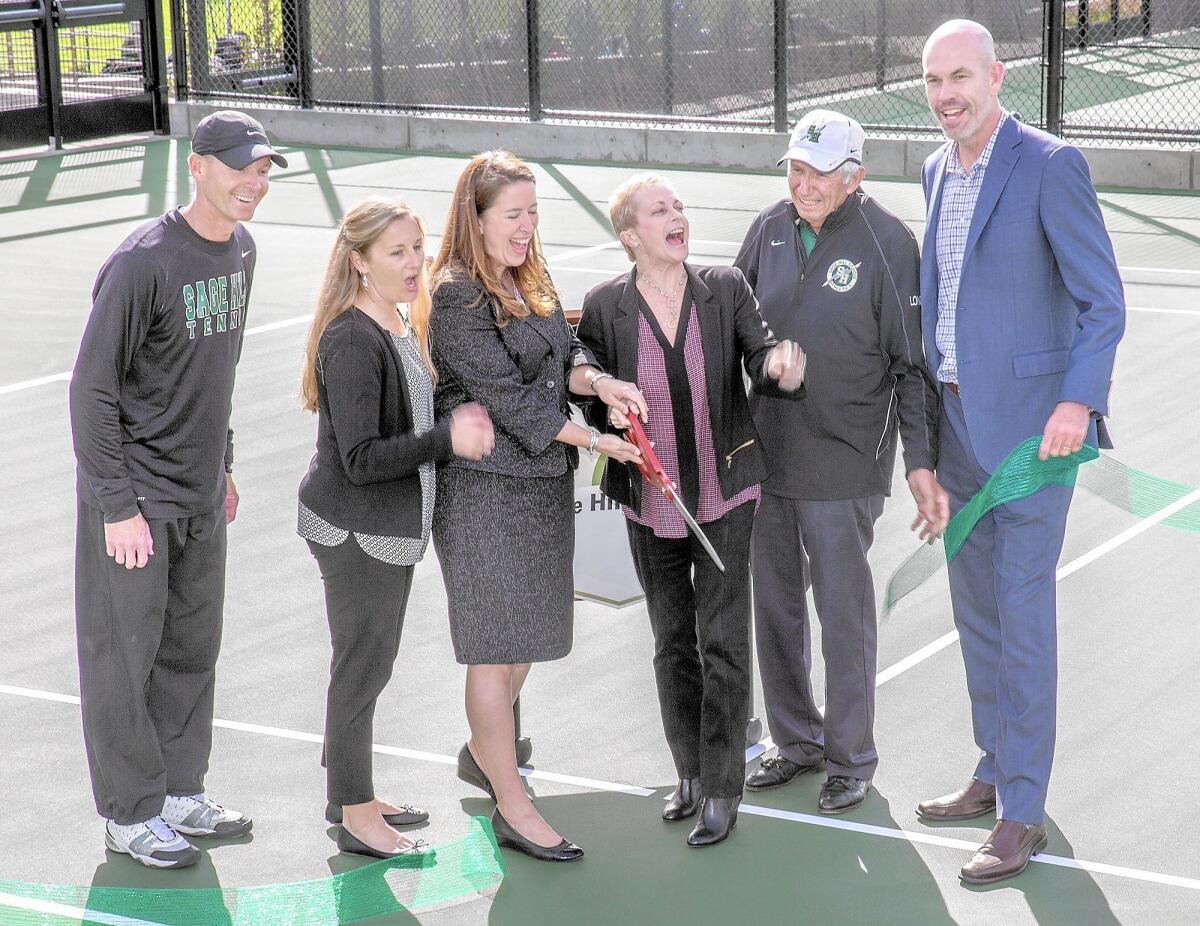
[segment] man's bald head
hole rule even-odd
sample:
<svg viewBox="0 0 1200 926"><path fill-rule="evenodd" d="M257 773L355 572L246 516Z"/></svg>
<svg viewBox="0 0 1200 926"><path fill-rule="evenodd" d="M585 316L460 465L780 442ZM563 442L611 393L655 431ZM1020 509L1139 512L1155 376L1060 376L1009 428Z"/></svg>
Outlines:
<svg viewBox="0 0 1200 926"><path fill-rule="evenodd" d="M994 40L989 31L977 22L959 19L946 22L935 30L924 45L922 64L926 94L931 111L938 120L947 138L961 143L960 153L966 165L982 148L1002 116L999 95L1004 75L1004 65L996 60Z"/></svg>
<svg viewBox="0 0 1200 926"><path fill-rule="evenodd" d="M989 30L980 23L965 19L954 19L941 24L928 38L923 49L922 62L926 61L931 50L936 45L947 42L964 47L974 46L980 64L987 68L996 61L995 41Z"/></svg>

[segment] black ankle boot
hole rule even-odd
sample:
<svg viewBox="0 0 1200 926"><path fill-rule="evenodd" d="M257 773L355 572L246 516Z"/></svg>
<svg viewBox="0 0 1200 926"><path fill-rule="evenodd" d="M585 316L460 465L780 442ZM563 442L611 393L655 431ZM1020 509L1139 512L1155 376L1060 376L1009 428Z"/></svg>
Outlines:
<svg viewBox="0 0 1200 926"><path fill-rule="evenodd" d="M662 817L665 821L672 822L682 821L693 816L699 808L702 798L699 778L685 778L680 781L678 787L670 797L662 813Z"/></svg>
<svg viewBox="0 0 1200 926"><path fill-rule="evenodd" d="M727 838L736 823L738 807L742 798L718 798L709 796L703 799L700 817L687 840L688 845L694 847L704 847L716 844Z"/></svg>

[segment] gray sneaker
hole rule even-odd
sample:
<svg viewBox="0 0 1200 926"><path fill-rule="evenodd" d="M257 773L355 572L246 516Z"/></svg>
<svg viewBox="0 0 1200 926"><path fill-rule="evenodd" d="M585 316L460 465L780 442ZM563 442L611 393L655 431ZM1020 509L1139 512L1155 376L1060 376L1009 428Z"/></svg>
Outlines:
<svg viewBox="0 0 1200 926"><path fill-rule="evenodd" d="M200 852L179 834L159 815L148 820L130 825L120 825L111 820L106 820L105 845L112 851L129 855L139 863L151 868L179 868L193 865L200 859Z"/></svg>
<svg viewBox="0 0 1200 926"><path fill-rule="evenodd" d="M188 796L167 796L161 815L175 830L186 835L222 838L237 837L249 832L252 827L252 820L242 813L223 807L201 793Z"/></svg>

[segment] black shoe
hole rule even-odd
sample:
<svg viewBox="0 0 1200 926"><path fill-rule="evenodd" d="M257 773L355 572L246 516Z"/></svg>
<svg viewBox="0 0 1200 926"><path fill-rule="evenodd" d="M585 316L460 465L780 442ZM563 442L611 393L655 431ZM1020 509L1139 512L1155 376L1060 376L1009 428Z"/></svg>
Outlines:
<svg viewBox="0 0 1200 926"><path fill-rule="evenodd" d="M741 797L725 798L705 797L702 802L700 818L687 839L687 845L694 847L704 847L713 845L726 839L736 824L737 812Z"/></svg>
<svg viewBox="0 0 1200 926"><path fill-rule="evenodd" d="M391 826L395 827L416 825L428 821L429 812L409 804L400 805L400 812L392 814L382 814L384 821ZM343 818L341 806L333 803L327 803L325 814L326 821L331 824L341 824Z"/></svg>
<svg viewBox="0 0 1200 926"><path fill-rule="evenodd" d="M503 817L497 807L492 814L491 823L499 846L516 850L536 859L546 861L569 862L581 858L585 852L582 848L564 839L558 844L552 847L544 847L527 839L515 830Z"/></svg>
<svg viewBox="0 0 1200 926"><path fill-rule="evenodd" d="M820 761L803 766L781 755L777 755L763 760L759 768L746 777L745 784L746 789L758 791L772 789L787 783L799 775L818 770L822 766Z"/></svg>
<svg viewBox="0 0 1200 926"><path fill-rule="evenodd" d="M464 744L458 755L457 772L459 778L485 791L495 801L495 794L488 778L471 753L468 744Z"/></svg>
<svg viewBox="0 0 1200 926"><path fill-rule="evenodd" d="M692 817L698 811L702 798L699 778L686 778L681 780L677 788L668 801L662 813L663 820L670 822L676 822Z"/></svg>
<svg viewBox="0 0 1200 926"><path fill-rule="evenodd" d="M835 775L829 777L821 788L818 804L819 811L824 814L839 814L847 811L863 802L869 790L871 781L859 779L849 776Z"/></svg>
<svg viewBox="0 0 1200 926"><path fill-rule="evenodd" d="M395 852L388 852L376 849L363 842L352 834L343 826L339 826L336 838L336 843L340 851L380 859L409 858L424 860L435 858L435 850L424 840L416 840L411 848Z"/></svg>

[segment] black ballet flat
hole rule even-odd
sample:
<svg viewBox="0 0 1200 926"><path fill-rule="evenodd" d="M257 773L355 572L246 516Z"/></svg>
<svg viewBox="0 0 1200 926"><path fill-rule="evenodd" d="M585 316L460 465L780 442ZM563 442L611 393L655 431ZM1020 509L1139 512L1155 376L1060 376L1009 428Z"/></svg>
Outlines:
<svg viewBox="0 0 1200 926"><path fill-rule="evenodd" d="M583 856L584 849L564 839L558 844L552 847L543 847L527 839L515 830L503 817L498 808L492 814L491 821L498 845L521 852L535 859L544 861L565 862L575 861Z"/></svg>
<svg viewBox="0 0 1200 926"><path fill-rule="evenodd" d="M385 860L402 858L422 862L431 861L435 856L435 851L431 845L424 840L416 840L411 848L394 852L388 852L376 849L363 842L351 833L343 826L339 826L336 838L336 843L340 851L347 853Z"/></svg>
<svg viewBox="0 0 1200 926"><path fill-rule="evenodd" d="M429 812L409 804L403 804L399 813L382 815L385 822L394 827L411 826L427 822L429 818ZM325 818L328 823L340 825L343 819L342 806L332 803L326 803Z"/></svg>
<svg viewBox="0 0 1200 926"><path fill-rule="evenodd" d="M697 813L702 799L699 778L687 778L681 780L677 788L668 801L661 814L664 821L677 822L690 818Z"/></svg>
<svg viewBox="0 0 1200 926"><path fill-rule="evenodd" d="M459 778L483 790L495 801L495 795L494 790L488 778L471 753L468 745L464 744L459 752L457 762L457 774Z"/></svg>

